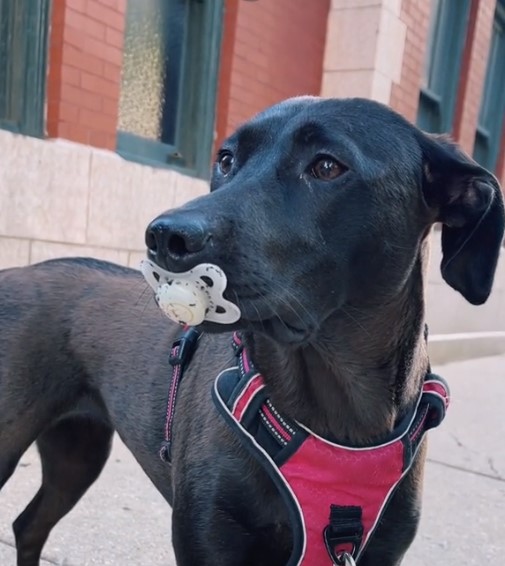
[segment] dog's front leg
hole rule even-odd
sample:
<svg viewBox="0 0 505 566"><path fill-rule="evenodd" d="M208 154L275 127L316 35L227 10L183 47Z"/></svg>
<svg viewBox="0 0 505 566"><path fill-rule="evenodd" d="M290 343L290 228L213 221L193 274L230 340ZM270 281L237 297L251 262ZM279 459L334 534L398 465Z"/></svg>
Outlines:
<svg viewBox="0 0 505 566"><path fill-rule="evenodd" d="M251 566L257 562L251 562L251 554L254 544L254 537L235 521L228 512L220 510L209 510L207 506L190 505L181 501L181 505L174 504L172 520L172 540L176 558L177 566Z"/></svg>
<svg viewBox="0 0 505 566"><path fill-rule="evenodd" d="M190 496L186 490L183 497L175 497L172 520L172 534L177 566L284 566L288 563L292 546L291 530L288 525L282 525L265 521L255 508L261 500L260 508L271 509L279 504L274 497L268 497L266 506L257 494L266 491L234 489L231 481L226 492L218 490L214 492L200 489L197 496ZM256 495L247 496L252 493Z"/></svg>

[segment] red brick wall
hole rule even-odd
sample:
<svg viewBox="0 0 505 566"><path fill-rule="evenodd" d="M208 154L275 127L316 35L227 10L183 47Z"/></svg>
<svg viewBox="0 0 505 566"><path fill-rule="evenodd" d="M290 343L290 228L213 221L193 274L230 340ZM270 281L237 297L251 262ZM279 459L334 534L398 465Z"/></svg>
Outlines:
<svg viewBox="0 0 505 566"><path fill-rule="evenodd" d="M236 36L236 29L238 13L238 5L240 0L225 0L224 12L223 32L218 83L218 88L216 106L216 131L215 148L217 149L223 140L227 136L228 128L228 120L234 53L234 48Z"/></svg>
<svg viewBox="0 0 505 566"><path fill-rule="evenodd" d="M291 96L306 94L320 94L326 31L330 0L309 1L305 0L260 0L256 1L239 0L237 6L235 37L232 45L227 47L233 51L231 65L228 107L226 111L226 133L228 134L240 124L265 107ZM222 97L226 95L220 91L218 109L222 118L223 106ZM225 42L227 33L232 33L229 29L225 29ZM234 4L227 0L227 5Z"/></svg>
<svg viewBox="0 0 505 566"><path fill-rule="evenodd" d="M271 2L240 0L226 0L224 31L218 94L216 127L218 143L238 125L263 108L284 98L301 94L319 94L321 81L327 19L330 0L320 0L310 4L303 0L278 0ZM126 0L54 0L50 44L50 62L48 76L48 107L47 128L49 137L60 137L100 147L115 149Z"/></svg>
<svg viewBox="0 0 505 566"><path fill-rule="evenodd" d="M463 58L455 112L453 136L468 154L472 155L480 106L483 90L496 0L472 0L468 27ZM424 0L402 0L401 20L407 25L407 32L400 84L393 84L390 101L392 107L413 122L416 121L419 97L419 91L421 87L430 14L430 3ZM505 123L504 125L501 154L497 168L497 175L505 185Z"/></svg>
<svg viewBox="0 0 505 566"><path fill-rule="evenodd" d="M114 149L116 145L116 135L126 0L54 0L53 4L49 53L49 62L47 96L48 103L47 128L49 137L59 137L94 146Z"/></svg>
<svg viewBox="0 0 505 566"><path fill-rule="evenodd" d="M400 18L407 25L407 30L400 83L393 83L390 99L390 105L412 122L416 121L419 99L419 92L421 88L430 15L430 2L423 0L403 0Z"/></svg>
<svg viewBox="0 0 505 566"><path fill-rule="evenodd" d="M453 134L465 151L471 155L473 150L479 112L484 85L487 62L490 45L496 0L472 0L466 43L463 56L461 77L458 92L458 96L455 114L455 124Z"/></svg>

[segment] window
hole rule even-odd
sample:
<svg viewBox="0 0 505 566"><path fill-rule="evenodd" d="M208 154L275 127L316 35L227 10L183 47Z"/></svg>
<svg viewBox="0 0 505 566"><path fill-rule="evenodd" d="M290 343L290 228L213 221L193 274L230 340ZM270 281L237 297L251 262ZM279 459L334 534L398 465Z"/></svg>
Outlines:
<svg viewBox="0 0 505 566"><path fill-rule="evenodd" d="M481 102L477 129L475 138L474 153L474 159L483 166L493 171L497 163L503 123L505 115L505 0L500 0L496 8L493 30L487 66L483 96Z"/></svg>
<svg viewBox="0 0 505 566"><path fill-rule="evenodd" d="M0 0L0 127L28 135L42 136L44 132L45 84L46 70L49 6L50 0Z"/></svg>
<svg viewBox="0 0 505 566"><path fill-rule="evenodd" d="M198 176L208 177L214 129L214 114L224 0L128 0L119 114L118 151L126 157L155 165L168 165Z"/></svg>
<svg viewBox="0 0 505 566"><path fill-rule="evenodd" d="M431 15L423 82L420 94L419 106L417 123L420 128L430 132L451 132L459 77L469 15L470 0L431 0Z"/></svg>

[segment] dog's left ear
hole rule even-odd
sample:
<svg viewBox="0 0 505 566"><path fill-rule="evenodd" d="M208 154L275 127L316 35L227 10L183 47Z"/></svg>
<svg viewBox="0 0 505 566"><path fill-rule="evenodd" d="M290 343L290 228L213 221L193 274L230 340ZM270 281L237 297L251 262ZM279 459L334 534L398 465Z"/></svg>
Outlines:
<svg viewBox="0 0 505 566"><path fill-rule="evenodd" d="M441 266L442 276L449 285L458 291L471 303L476 305L484 303L490 294L504 233L505 219L503 196L499 183L493 175L473 161L460 150L458 146L445 137L422 134L420 142L424 157L423 191L427 204L436 213L435 220L442 223L442 248L443 256Z"/></svg>

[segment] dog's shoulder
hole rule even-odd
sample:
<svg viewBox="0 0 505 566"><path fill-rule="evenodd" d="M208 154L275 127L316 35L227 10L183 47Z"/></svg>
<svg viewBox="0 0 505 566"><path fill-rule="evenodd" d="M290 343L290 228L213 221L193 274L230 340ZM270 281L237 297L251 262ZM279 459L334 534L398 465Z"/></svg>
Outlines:
<svg viewBox="0 0 505 566"><path fill-rule="evenodd" d="M102 273L114 275L131 275L138 274L138 270L123 266L112 262L89 257L70 257L66 258L57 258L34 264L37 267L44 269L53 269L78 270L83 268L89 270L97 271Z"/></svg>

